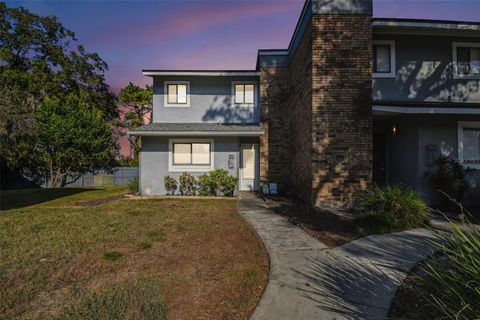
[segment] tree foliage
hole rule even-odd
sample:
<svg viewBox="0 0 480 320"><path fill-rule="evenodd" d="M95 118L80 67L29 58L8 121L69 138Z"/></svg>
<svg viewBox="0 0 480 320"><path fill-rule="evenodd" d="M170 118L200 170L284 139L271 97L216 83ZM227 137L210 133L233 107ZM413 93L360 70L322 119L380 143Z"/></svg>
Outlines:
<svg viewBox="0 0 480 320"><path fill-rule="evenodd" d="M118 101L127 108L127 112L125 114L125 119L124 126L130 128L137 127L146 124L147 121L151 123L151 115L153 104L153 90L151 86L146 86L142 88L130 82L127 86L121 89L118 97Z"/></svg>
<svg viewBox="0 0 480 320"><path fill-rule="evenodd" d="M112 165L115 154L111 154L116 150L116 144L111 133L111 127L105 123L101 112L92 108L77 97L72 95L62 102L57 98L46 100L36 113L36 121L34 127L39 133L35 151L38 152L39 165L49 169L51 185L55 187L65 183L66 177L73 173L78 174L95 171Z"/></svg>
<svg viewBox="0 0 480 320"><path fill-rule="evenodd" d="M87 108L99 115L105 122L112 122L118 115L115 98L105 81L104 75L108 68L106 63L95 53L89 53L78 43L73 32L67 29L53 16L40 17L23 8L8 8L0 1L0 153L3 159L11 169L29 173L37 173L39 164L42 160L41 148L38 146L41 133L36 125L38 110L43 106L45 101L65 101L75 95L78 101L70 106Z"/></svg>
<svg viewBox="0 0 480 320"><path fill-rule="evenodd" d="M120 120L117 126L121 128L133 128L141 126L152 120L153 96L153 87L146 85L145 88L140 87L130 82L127 86L121 89L118 96L118 101L128 110L125 112L124 119ZM133 157L129 159L128 163L131 165L138 165L138 154L139 150L136 148L134 152ZM135 141L136 147L141 145L141 141L140 137L134 137Z"/></svg>

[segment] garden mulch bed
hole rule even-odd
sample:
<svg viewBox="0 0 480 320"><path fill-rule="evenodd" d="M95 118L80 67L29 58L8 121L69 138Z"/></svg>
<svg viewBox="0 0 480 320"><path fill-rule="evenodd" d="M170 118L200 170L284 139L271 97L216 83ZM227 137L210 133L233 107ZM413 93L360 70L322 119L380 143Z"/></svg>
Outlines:
<svg viewBox="0 0 480 320"><path fill-rule="evenodd" d="M281 196L276 197L272 196L266 196L265 199L268 206L274 211L287 218L289 222L300 227L306 232L321 242L329 247L336 247L364 236L367 235L359 229L353 221L351 213L338 211L333 211L315 208L300 200L293 197Z"/></svg>
<svg viewBox="0 0 480 320"><path fill-rule="evenodd" d="M436 306L432 304L431 294L436 292L437 289L434 285L435 281L429 281L429 276L425 270L427 269L426 259L412 269L399 287L391 303L390 310L387 319L400 319L425 320L438 319L440 315ZM436 268L444 268L446 263L446 258L437 254L435 261Z"/></svg>

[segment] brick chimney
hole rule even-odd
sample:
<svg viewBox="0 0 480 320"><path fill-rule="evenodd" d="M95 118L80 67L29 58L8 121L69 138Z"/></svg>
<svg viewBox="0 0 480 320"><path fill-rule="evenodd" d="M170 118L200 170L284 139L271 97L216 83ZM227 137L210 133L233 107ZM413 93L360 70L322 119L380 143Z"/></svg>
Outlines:
<svg viewBox="0 0 480 320"><path fill-rule="evenodd" d="M261 181L276 181L312 205L328 207L355 207L360 194L370 185L372 178L372 124L371 101L372 71L372 29L371 24L372 0L307 0L290 46L283 54L266 52L259 54L258 66L261 71L260 89L261 93L262 123L266 133L261 139Z"/></svg>
<svg viewBox="0 0 480 320"><path fill-rule="evenodd" d="M312 186L312 204L320 206L341 207L350 207L355 205L362 191L370 185L372 178L372 124L371 101L372 73L372 29L371 25L372 7L372 0L313 0L311 24L312 32Z"/></svg>

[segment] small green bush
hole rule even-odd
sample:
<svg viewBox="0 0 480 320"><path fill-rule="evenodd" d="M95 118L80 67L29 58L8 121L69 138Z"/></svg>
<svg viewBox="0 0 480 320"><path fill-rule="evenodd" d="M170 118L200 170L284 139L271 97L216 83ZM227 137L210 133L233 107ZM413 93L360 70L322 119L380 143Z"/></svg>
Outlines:
<svg viewBox="0 0 480 320"><path fill-rule="evenodd" d="M184 172L180 175L179 180L179 190L182 195L192 196L195 195L196 189L196 181L194 176L187 172Z"/></svg>
<svg viewBox="0 0 480 320"><path fill-rule="evenodd" d="M139 177L137 176L133 178L133 179L129 181L127 185L130 192L130 193L137 194L139 193Z"/></svg>
<svg viewBox="0 0 480 320"><path fill-rule="evenodd" d="M199 194L205 196L209 195L218 196L234 196L237 185L238 181L236 177L229 175L227 170L221 169L216 169L212 171L199 177L198 188Z"/></svg>
<svg viewBox="0 0 480 320"><path fill-rule="evenodd" d="M441 193L443 192L457 202L461 202L469 188L469 185L466 179L468 175L474 171L470 168L466 168L456 159L446 156L441 156L433 162L434 167L433 171L425 173L425 178L430 184L433 189ZM446 207L450 207L454 204L446 197L442 194L442 205Z"/></svg>
<svg viewBox="0 0 480 320"><path fill-rule="evenodd" d="M421 227L430 220L431 214L430 210L426 203L417 196L415 192L406 188L399 186L393 186L381 187L375 186L364 194L361 199L361 204L363 208L363 213L355 219L357 224L373 233L382 233Z"/></svg>
<svg viewBox="0 0 480 320"><path fill-rule="evenodd" d="M165 176L164 179L165 188L167 192L167 194L174 195L178 187L177 182L173 177L169 176Z"/></svg>

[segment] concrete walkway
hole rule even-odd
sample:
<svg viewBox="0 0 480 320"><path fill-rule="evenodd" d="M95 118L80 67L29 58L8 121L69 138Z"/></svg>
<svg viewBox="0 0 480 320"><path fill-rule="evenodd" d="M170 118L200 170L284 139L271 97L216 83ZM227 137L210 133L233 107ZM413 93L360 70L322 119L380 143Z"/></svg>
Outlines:
<svg viewBox="0 0 480 320"><path fill-rule="evenodd" d="M265 203L254 194L242 194L238 204L240 214L251 224L263 240L270 256L270 271L269 282L265 292L251 319L273 319L277 320L286 319L385 319L392 299L398 286L411 268L432 253L433 241L439 241L433 234L426 230L420 229L390 234L369 236L330 250L324 245L268 208Z"/></svg>

